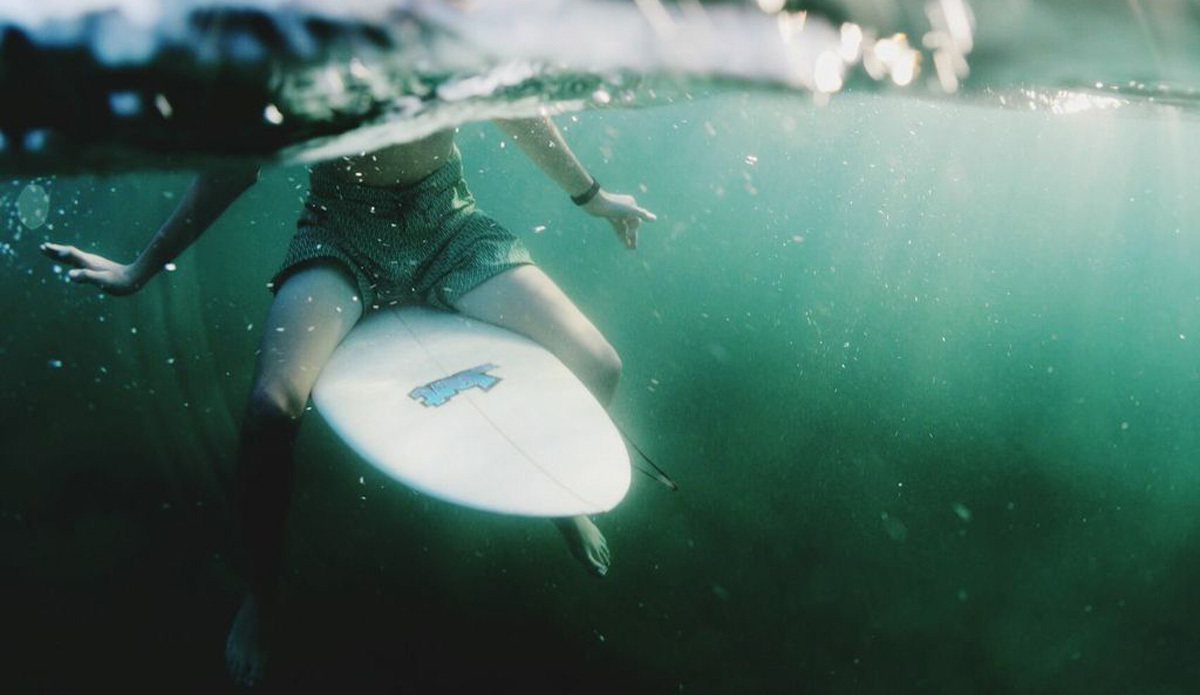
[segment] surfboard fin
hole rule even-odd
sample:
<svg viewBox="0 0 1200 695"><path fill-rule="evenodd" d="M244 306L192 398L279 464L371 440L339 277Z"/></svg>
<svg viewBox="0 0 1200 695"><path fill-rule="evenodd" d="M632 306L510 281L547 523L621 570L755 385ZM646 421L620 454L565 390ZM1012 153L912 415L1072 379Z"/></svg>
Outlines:
<svg viewBox="0 0 1200 695"><path fill-rule="evenodd" d="M673 492L679 491L679 487L677 483L651 459L647 456L637 444L622 430L618 426L618 429L625 440L647 464L648 463L652 470L646 468L635 464L634 468L648 477L661 484Z"/></svg>

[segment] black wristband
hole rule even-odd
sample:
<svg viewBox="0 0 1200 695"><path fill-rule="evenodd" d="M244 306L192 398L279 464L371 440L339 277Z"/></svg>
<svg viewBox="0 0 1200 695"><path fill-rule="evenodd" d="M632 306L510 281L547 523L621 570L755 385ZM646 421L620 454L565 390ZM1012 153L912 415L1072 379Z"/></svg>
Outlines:
<svg viewBox="0 0 1200 695"><path fill-rule="evenodd" d="M580 194L572 197L571 199L577 206L581 206L585 205L593 199L601 189L599 182L593 177L592 184L587 190Z"/></svg>

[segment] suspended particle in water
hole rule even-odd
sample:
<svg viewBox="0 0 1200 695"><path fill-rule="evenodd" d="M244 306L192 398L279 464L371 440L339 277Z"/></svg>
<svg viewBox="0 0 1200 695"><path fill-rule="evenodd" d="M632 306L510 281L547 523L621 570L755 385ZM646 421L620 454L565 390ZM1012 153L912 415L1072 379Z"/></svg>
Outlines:
<svg viewBox="0 0 1200 695"><path fill-rule="evenodd" d="M50 200L49 193L40 184L31 183L26 186L17 199L17 211L18 219L29 229L36 229L44 224L48 217L50 206Z"/></svg>
<svg viewBox="0 0 1200 695"><path fill-rule="evenodd" d="M971 510L961 503L955 503L953 506L954 513L964 522L970 522L973 516Z"/></svg>
<svg viewBox="0 0 1200 695"><path fill-rule="evenodd" d="M264 109L263 116L264 120L273 125L279 125L283 122L284 118L283 114L275 104L268 103Z"/></svg>
<svg viewBox="0 0 1200 695"><path fill-rule="evenodd" d="M166 263L163 268L168 272L173 272L177 270L176 264L172 263Z"/></svg>
<svg viewBox="0 0 1200 695"><path fill-rule="evenodd" d="M881 512L881 518L885 533L894 541L902 543L907 539L908 530L905 524L897 518L891 516L886 512Z"/></svg>
<svg viewBox="0 0 1200 695"><path fill-rule="evenodd" d="M62 360L56 359L52 359L48 361L49 367L56 369L62 368L63 364Z"/></svg>
<svg viewBox="0 0 1200 695"><path fill-rule="evenodd" d="M173 113L173 108L170 103L162 93L156 95L154 102L156 108L162 116L164 118L168 119L172 117Z"/></svg>

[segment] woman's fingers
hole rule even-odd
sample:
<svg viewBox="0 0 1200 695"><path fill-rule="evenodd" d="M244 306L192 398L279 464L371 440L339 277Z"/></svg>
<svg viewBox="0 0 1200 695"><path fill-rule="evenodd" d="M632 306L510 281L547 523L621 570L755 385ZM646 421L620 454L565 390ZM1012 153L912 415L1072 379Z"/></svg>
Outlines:
<svg viewBox="0 0 1200 695"><path fill-rule="evenodd" d="M98 271L87 269L75 269L68 272L67 277L72 283L99 285L105 284L103 271Z"/></svg>
<svg viewBox="0 0 1200 695"><path fill-rule="evenodd" d="M637 234L640 222L636 217L619 218L613 221L613 225L622 241L628 249L635 249L637 245Z"/></svg>
<svg viewBox="0 0 1200 695"><path fill-rule="evenodd" d="M50 243L45 243L40 247L44 254L53 259L81 268L90 268L94 267L94 256L81 251L75 247Z"/></svg>
<svg viewBox="0 0 1200 695"><path fill-rule="evenodd" d="M70 262L71 254L72 250L78 254L78 250L73 247L46 242L39 247L43 254L53 259L61 261Z"/></svg>
<svg viewBox="0 0 1200 695"><path fill-rule="evenodd" d="M140 287L130 275L128 267L114 262L102 256L81 251L73 246L45 243L39 247L43 254L66 265L75 266L66 272L66 278L70 283L93 285L110 294L117 295L126 295L134 292Z"/></svg>
<svg viewBox="0 0 1200 695"><path fill-rule="evenodd" d="M614 230L628 249L637 249L638 230L642 221L657 221L657 216L647 209L637 205L635 199L628 195L610 195L602 200L603 207L587 208L590 213L596 216L606 217L612 225Z"/></svg>

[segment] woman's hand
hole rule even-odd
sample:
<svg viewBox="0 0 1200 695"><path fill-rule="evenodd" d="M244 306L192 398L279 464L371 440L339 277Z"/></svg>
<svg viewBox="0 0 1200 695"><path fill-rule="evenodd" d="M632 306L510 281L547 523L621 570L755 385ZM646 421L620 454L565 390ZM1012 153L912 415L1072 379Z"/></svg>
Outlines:
<svg viewBox="0 0 1200 695"><path fill-rule="evenodd" d="M626 194L613 194L601 189L582 209L593 216L606 219L613 227L618 236L629 250L637 247L637 233L642 221L654 221L658 218L649 211L638 206L634 197Z"/></svg>
<svg viewBox="0 0 1200 695"><path fill-rule="evenodd" d="M120 296L132 294L142 287L145 281L136 270L134 265L124 265L98 255L81 251L74 247L48 243L43 243L40 249L47 257L74 267L67 274L68 279L74 283L95 285L107 293Z"/></svg>

